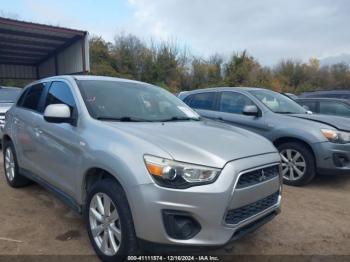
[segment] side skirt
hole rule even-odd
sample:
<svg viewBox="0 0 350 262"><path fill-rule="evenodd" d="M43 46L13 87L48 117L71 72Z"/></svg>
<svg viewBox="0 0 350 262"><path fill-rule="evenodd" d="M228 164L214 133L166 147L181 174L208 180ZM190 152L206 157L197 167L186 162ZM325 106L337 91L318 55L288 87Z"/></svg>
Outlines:
<svg viewBox="0 0 350 262"><path fill-rule="evenodd" d="M76 202L73 198L61 190L54 186L50 184L45 180L35 175L29 171L25 169L21 168L19 168L19 172L20 174L37 183L51 192L58 198L73 210L79 214L81 215L82 213L82 206Z"/></svg>

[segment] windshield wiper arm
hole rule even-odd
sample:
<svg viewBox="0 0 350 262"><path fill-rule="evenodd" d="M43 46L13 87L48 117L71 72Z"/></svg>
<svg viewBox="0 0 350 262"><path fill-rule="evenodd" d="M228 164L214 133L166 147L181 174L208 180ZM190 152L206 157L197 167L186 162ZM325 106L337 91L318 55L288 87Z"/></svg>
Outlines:
<svg viewBox="0 0 350 262"><path fill-rule="evenodd" d="M169 119L160 120L160 122L164 122L179 121L189 121L187 120L199 121L200 119L201 118L185 117L179 117L173 116L175 117L167 118Z"/></svg>
<svg viewBox="0 0 350 262"><path fill-rule="evenodd" d="M274 113L283 114L293 114L296 112L282 111L277 111Z"/></svg>
<svg viewBox="0 0 350 262"><path fill-rule="evenodd" d="M96 117L96 119L104 121L112 121L129 122L142 122L146 120L144 120L131 117L122 117L118 118L112 117Z"/></svg>

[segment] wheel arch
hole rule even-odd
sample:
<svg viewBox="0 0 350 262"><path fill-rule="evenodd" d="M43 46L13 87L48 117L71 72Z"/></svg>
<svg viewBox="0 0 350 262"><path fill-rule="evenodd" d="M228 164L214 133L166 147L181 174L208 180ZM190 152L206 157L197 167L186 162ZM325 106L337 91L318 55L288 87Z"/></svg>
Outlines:
<svg viewBox="0 0 350 262"><path fill-rule="evenodd" d="M3 145L8 142L11 142L12 141L11 137L7 134L4 134L2 138L2 143Z"/></svg>
<svg viewBox="0 0 350 262"><path fill-rule="evenodd" d="M86 201L87 193L92 186L98 181L109 178L112 179L118 183L124 191L125 193L125 188L115 175L105 169L98 167L90 167L85 173L82 181L81 192L81 203L84 205Z"/></svg>
<svg viewBox="0 0 350 262"><path fill-rule="evenodd" d="M315 164L317 159L315 153L313 149L310 145L310 144L305 141L305 140L299 138L293 137L289 137L290 136L286 137L282 137L278 138L273 141L274 146L277 148L281 145L287 143L292 143L290 142L299 143L303 145L307 148L309 149L309 150L312 154L315 160ZM316 165L317 167L317 164Z"/></svg>

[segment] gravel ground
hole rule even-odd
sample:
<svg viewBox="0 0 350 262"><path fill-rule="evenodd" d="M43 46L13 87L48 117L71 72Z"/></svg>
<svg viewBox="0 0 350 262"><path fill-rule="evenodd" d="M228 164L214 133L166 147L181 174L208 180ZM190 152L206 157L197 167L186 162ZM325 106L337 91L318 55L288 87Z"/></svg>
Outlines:
<svg viewBox="0 0 350 262"><path fill-rule="evenodd" d="M210 252L217 255L305 255L349 255L341 257L343 261L350 261L350 176L319 176L311 184L305 187L284 187L283 192L282 212L278 217L255 232L223 248ZM90 255L88 260L95 260L94 253L89 241L82 218L73 212L50 193L36 184L20 189L13 189L8 186L3 175L2 160L2 154L0 166L0 190L1 194L0 203L0 261L9 257L3 255Z"/></svg>

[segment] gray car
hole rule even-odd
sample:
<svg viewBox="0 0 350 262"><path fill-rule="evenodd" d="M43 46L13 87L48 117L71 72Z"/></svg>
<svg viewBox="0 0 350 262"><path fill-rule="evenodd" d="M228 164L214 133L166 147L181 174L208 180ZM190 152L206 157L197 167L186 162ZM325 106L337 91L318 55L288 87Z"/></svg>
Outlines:
<svg viewBox="0 0 350 262"><path fill-rule="evenodd" d="M217 120L255 132L271 140L280 152L282 160L282 172L285 183L291 185L304 185L311 181L316 173L325 174L350 174L350 122L348 118L310 114L302 107L292 100L278 93L269 90L258 88L229 88L215 88L205 89L188 92L180 97L185 102L205 117Z"/></svg>
<svg viewBox="0 0 350 262"><path fill-rule="evenodd" d="M96 252L103 260L111 260L137 251L140 242L187 246L212 246L223 245L257 228L273 218L279 211L281 196L280 155L270 141L251 132L209 120L203 120L181 100L161 88L139 82L105 77L83 76L58 76L35 82L27 87L15 105L7 113L3 141L5 170L6 178L11 187L26 186L33 179L53 192L74 209L85 216L89 237Z"/></svg>
<svg viewBox="0 0 350 262"><path fill-rule="evenodd" d="M5 121L5 114L17 99L20 94L22 90L22 89L15 87L1 87L0 85L0 137L2 137L2 131L4 127Z"/></svg>

